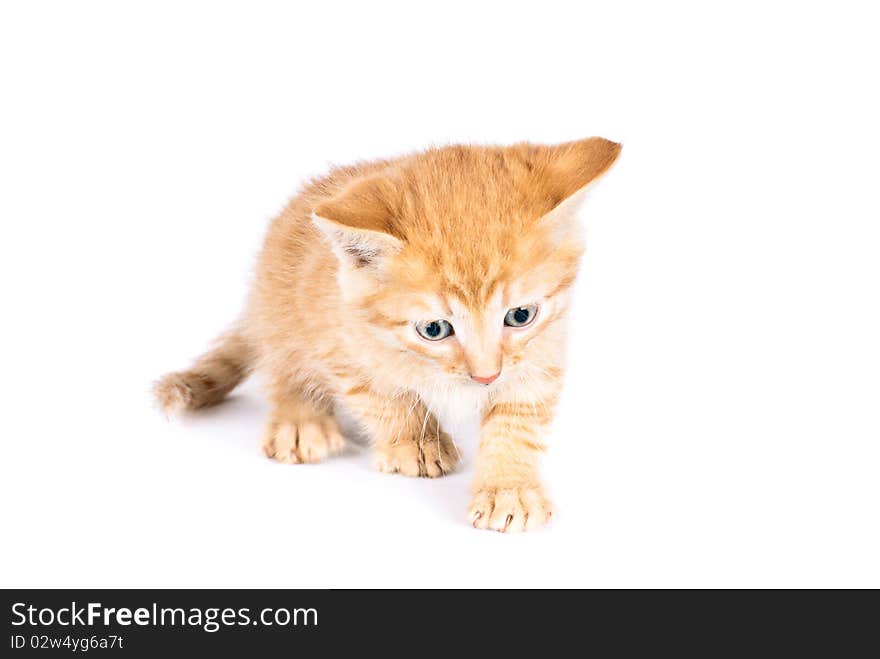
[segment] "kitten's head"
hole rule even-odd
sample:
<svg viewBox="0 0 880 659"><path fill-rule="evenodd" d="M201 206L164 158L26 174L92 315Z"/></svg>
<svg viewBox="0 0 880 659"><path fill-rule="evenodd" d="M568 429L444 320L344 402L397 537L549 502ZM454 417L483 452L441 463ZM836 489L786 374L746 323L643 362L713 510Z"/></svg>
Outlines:
<svg viewBox="0 0 880 659"><path fill-rule="evenodd" d="M597 137L553 146L523 144L506 147L455 146L427 151L389 164L385 168L356 180L337 195L314 209L313 220L330 240L339 261L339 282L360 329L405 354L411 377L442 379L445 384L482 387L509 380L529 363L537 364L562 334L550 331L567 310L567 291L574 280L583 247L575 211L587 187L610 168L620 153L620 145Z"/></svg>

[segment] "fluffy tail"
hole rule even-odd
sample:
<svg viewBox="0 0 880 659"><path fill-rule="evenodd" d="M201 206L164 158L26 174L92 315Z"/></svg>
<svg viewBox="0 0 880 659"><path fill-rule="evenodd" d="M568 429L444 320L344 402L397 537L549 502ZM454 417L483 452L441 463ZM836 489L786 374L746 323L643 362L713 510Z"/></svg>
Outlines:
<svg viewBox="0 0 880 659"><path fill-rule="evenodd" d="M168 413L188 411L213 405L221 401L242 381L250 374L253 360L253 350L239 331L233 331L223 335L217 340L214 348L198 358L189 370L170 373L163 377L154 384L153 392L161 407Z"/></svg>

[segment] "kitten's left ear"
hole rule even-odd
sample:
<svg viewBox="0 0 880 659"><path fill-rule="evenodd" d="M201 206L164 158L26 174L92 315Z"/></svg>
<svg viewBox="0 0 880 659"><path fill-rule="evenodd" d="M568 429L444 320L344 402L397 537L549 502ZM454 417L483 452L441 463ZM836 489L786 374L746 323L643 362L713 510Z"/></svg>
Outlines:
<svg viewBox="0 0 880 659"><path fill-rule="evenodd" d="M315 207L312 214L312 221L330 241L339 260L358 268L375 265L384 257L396 252L403 246L401 240L393 235L392 221L394 214L391 205L393 197L393 186L381 176L372 176L355 182L346 188L337 196Z"/></svg>
<svg viewBox="0 0 880 659"><path fill-rule="evenodd" d="M541 224L550 228L559 240L563 240L573 228L572 217L586 195L586 191L608 171L617 159L622 149L622 145L603 138L593 137L582 140L550 146L533 147L531 159L537 173L543 180L543 185L553 209L541 219Z"/></svg>
<svg viewBox="0 0 880 659"><path fill-rule="evenodd" d="M616 161L622 149L622 145L600 137L592 137L586 139L545 147L539 147L540 154L544 167L542 173L555 204L561 203L570 197L582 192L606 173Z"/></svg>

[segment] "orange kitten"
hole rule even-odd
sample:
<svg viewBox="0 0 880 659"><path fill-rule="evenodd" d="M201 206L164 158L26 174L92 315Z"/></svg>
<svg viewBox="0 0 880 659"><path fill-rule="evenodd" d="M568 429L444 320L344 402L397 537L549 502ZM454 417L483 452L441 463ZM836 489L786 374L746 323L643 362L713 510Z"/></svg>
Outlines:
<svg viewBox="0 0 880 659"><path fill-rule="evenodd" d="M574 212L586 187L610 168L622 147L599 137L552 146L521 144L508 147L449 146L399 158L335 168L327 176L310 182L271 225L259 260L255 284L241 321L187 371L167 375L156 384L155 393L165 409L194 409L218 402L254 369L267 374L273 410L262 442L266 455L284 463L315 462L342 450L344 443L333 413L341 408L358 420L373 442L379 470L434 478L452 470L461 456L447 431L471 414L480 421L480 439L469 519L475 527L514 532L541 527L552 513L537 473L537 462L559 393L564 357L566 309L583 248Z"/></svg>

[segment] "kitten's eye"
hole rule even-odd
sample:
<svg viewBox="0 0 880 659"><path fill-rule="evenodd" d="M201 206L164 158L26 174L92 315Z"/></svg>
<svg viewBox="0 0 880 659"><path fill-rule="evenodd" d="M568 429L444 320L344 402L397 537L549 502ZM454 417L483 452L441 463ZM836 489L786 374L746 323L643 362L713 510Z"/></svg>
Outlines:
<svg viewBox="0 0 880 659"><path fill-rule="evenodd" d="M440 341L455 333L452 326L447 320L435 320L430 322L417 323L415 327L420 336L430 341Z"/></svg>
<svg viewBox="0 0 880 659"><path fill-rule="evenodd" d="M538 305L527 305L521 307L511 308L507 313L504 321L505 325L517 328L523 327L529 325L534 319L537 313Z"/></svg>

